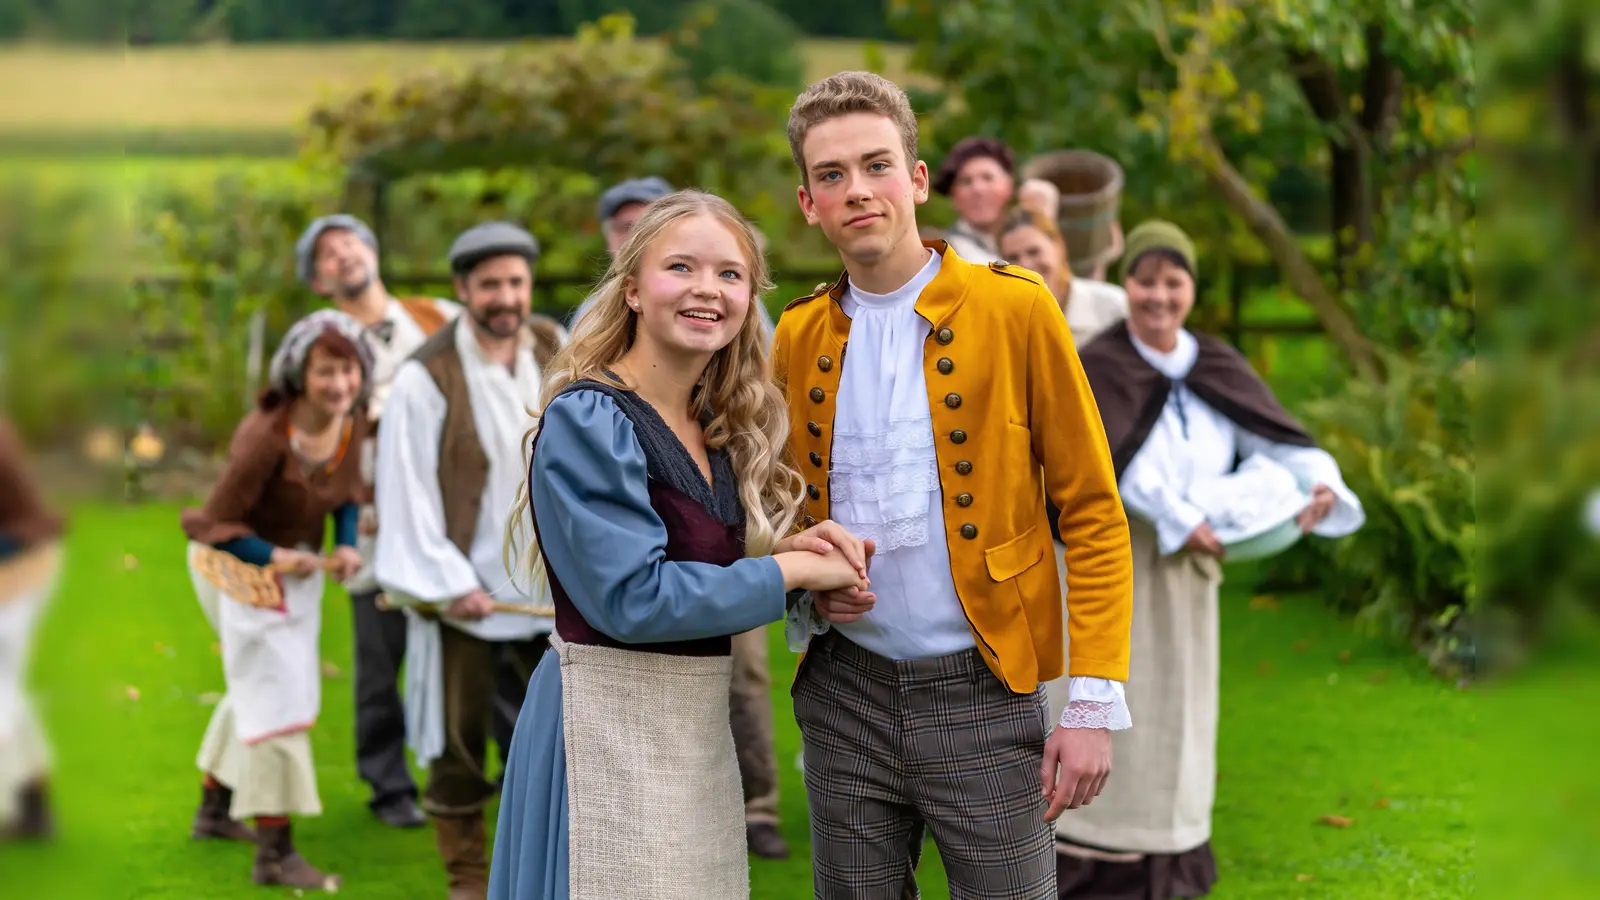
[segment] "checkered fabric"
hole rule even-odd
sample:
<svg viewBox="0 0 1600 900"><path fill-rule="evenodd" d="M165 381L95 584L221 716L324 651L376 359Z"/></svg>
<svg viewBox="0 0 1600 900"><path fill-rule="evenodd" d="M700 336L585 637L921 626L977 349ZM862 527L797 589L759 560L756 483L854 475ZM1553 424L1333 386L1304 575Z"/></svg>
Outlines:
<svg viewBox="0 0 1600 900"><path fill-rule="evenodd" d="M831 631L813 641L793 690L795 715L804 739L805 779L811 811L815 894L818 900L902 900L924 822L932 834L948 874L951 900L1056 900L1056 878L1052 836L1038 778L1048 729L1043 689L1022 696L1008 691L973 650L929 660L894 661L876 655Z"/></svg>

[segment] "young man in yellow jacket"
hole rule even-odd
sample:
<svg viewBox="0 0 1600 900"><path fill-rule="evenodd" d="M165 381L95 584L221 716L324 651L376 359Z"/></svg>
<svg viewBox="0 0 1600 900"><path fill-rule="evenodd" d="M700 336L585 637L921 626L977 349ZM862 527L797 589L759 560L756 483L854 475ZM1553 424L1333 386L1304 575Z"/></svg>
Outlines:
<svg viewBox="0 0 1600 900"><path fill-rule="evenodd" d="M802 179L798 200L809 224L819 225L844 258L846 273L837 283L790 304L778 323L773 352L775 378L790 404L792 456L806 479L807 520L833 519L873 543L871 594L804 595L790 615L791 645L810 641L793 689L795 715L803 733L817 898L900 898L907 889L924 825L931 829L956 897L1055 898L1052 823L1062 810L1090 802L1111 770L1110 729L1131 726L1121 684L1127 679L1132 595L1128 530L1101 421L1060 308L1036 274L1002 262L973 266L942 243L920 241L914 208L928 197L929 170L917 157L917 125L901 89L870 73L842 73L808 88L791 109L787 134ZM1065 618L1044 501L1047 493L1059 509L1070 587ZM1043 685L1064 673L1074 676L1071 701L1058 726L1047 722ZM1064 619L1072 658L1064 661Z"/></svg>

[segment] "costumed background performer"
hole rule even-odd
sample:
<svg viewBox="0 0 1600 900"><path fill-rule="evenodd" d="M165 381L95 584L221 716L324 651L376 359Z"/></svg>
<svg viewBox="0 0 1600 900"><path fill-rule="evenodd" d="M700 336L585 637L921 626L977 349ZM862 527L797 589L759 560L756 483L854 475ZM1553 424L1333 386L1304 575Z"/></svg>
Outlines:
<svg viewBox="0 0 1600 900"><path fill-rule="evenodd" d="M226 467L202 509L184 510L180 521L189 538L188 567L202 610L220 639L227 691L211 717L196 763L206 778L193 836L247 840L253 837L238 821L254 817L257 849L251 875L256 884L335 890L340 880L312 867L294 847L290 817L322 814L309 733L320 713L322 677L319 644L325 568L343 580L362 566L355 544L362 489L359 452L367 427L362 405L371 365L357 321L335 310L319 310L292 326L272 360L267 391L234 432ZM216 573L236 568L224 555L245 564L247 573L279 566L272 606L257 606L246 587L221 587ZM327 564L319 554L330 514L334 519L336 548Z"/></svg>
<svg viewBox="0 0 1600 900"><path fill-rule="evenodd" d="M1224 521L1274 505L1302 531L1331 538L1352 533L1365 522L1361 503L1345 485L1336 464L1290 416L1239 352L1218 338L1185 330L1184 323L1195 302L1196 254L1191 240L1174 224L1153 220L1127 234L1122 276L1129 300L1129 316L1082 349L1082 360L1102 415L1130 524L1134 563L1133 650L1128 696L1141 713L1141 728L1113 736L1117 766L1095 806L1066 813L1057 821L1059 896L1097 900L1164 900L1205 896L1216 879L1216 865L1209 844L1216 772L1219 675L1219 589L1222 579ZM1287 481L1286 506L1270 502L1250 479L1272 469ZM1237 508L1211 522L1202 507L1207 493ZM1065 703L1058 688L1052 702Z"/></svg>

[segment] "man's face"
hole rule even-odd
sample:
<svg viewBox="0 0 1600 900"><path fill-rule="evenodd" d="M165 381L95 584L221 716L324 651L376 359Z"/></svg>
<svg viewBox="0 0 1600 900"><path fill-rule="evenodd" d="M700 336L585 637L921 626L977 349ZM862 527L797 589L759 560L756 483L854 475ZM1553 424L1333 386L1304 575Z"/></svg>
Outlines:
<svg viewBox="0 0 1600 900"><path fill-rule="evenodd" d="M604 224L603 231L608 253L614 257L625 242L635 224L646 207L646 204L634 202L622 205Z"/></svg>
<svg viewBox="0 0 1600 900"><path fill-rule="evenodd" d="M319 295L335 298L355 298L368 288L378 278L378 262L376 252L351 230L342 228L328 228L319 235L313 247L313 272L312 287Z"/></svg>
<svg viewBox="0 0 1600 900"><path fill-rule="evenodd" d="M456 279L457 292L471 320L480 333L497 338L514 337L529 315L531 306L532 271L527 259L517 255L503 255L488 259L480 263L464 276Z"/></svg>
<svg viewBox="0 0 1600 900"><path fill-rule="evenodd" d="M829 239L847 259L870 265L882 259L906 241L919 241L914 208L928 198L928 170L922 161L907 162L900 132L889 117L861 112L833 118L811 127L802 146L809 184L798 189L799 204L809 224L820 225Z"/></svg>

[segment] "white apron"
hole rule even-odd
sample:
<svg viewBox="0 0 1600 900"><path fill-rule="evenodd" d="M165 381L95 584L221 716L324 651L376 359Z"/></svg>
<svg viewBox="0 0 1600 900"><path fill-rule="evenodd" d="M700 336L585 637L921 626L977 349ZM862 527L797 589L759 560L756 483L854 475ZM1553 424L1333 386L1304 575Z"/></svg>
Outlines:
<svg viewBox="0 0 1600 900"><path fill-rule="evenodd" d="M307 577L283 576L284 610L258 608L229 597L196 570L195 554L209 548L190 542L189 569L199 602L220 639L228 695L232 702L238 738L247 745L273 737L311 729L319 716L321 683L319 640L324 576L321 570Z"/></svg>
<svg viewBox="0 0 1600 900"><path fill-rule="evenodd" d="M689 657L566 643L554 634L549 638L560 659L568 800L570 900L748 900L750 887L742 789L729 720L731 657Z"/></svg>
<svg viewBox="0 0 1600 900"><path fill-rule="evenodd" d="M17 813L17 789L46 771L51 764L50 752L26 689L26 675L39 619L55 589L63 558L59 542L32 549L0 566L0 824L11 822Z"/></svg>
<svg viewBox="0 0 1600 900"><path fill-rule="evenodd" d="M1112 732L1113 769L1103 791L1091 805L1064 813L1056 824L1056 834L1075 842L1136 853L1174 854L1191 850L1210 839L1215 780L1219 684L1219 589L1223 575L1217 559L1185 551L1165 557L1159 554L1154 529L1145 521L1129 517L1134 567L1134 610L1131 633L1130 676L1125 690L1129 707L1140 711L1139 724L1132 729ZM1058 719L1068 699L1068 677L1049 683L1047 690L1051 714Z"/></svg>

